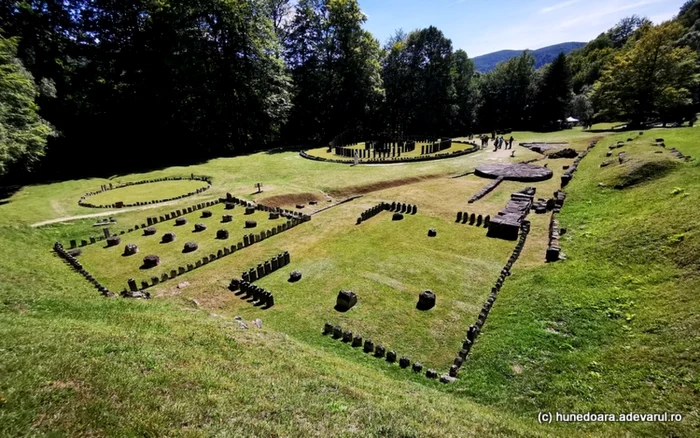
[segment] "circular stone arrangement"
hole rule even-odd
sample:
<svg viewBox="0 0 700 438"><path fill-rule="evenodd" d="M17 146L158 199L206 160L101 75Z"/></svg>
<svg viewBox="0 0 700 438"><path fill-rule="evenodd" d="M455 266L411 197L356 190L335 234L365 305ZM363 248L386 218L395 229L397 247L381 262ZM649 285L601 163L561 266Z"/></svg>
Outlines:
<svg viewBox="0 0 700 438"><path fill-rule="evenodd" d="M421 146L429 147L432 144L440 143L438 138L428 142L422 140L418 141L413 152L407 151L402 154L388 153L380 153L379 151L375 154L373 150L366 150L362 145L366 144L365 140L353 146L338 148L348 150L348 155L336 155L332 153L333 147L331 146L302 151L300 152L300 156L306 159L325 162L349 164L354 162L354 150L359 154L358 163L365 164L381 164L396 163L417 162L437 160L458 157L476 152L481 149L474 141L456 140L452 139L450 148L442 150L439 149L435 152L421 154Z"/></svg>
<svg viewBox="0 0 700 438"><path fill-rule="evenodd" d="M505 180L523 182L534 182L547 180L552 178L553 174L552 170L545 167L522 163L514 164L486 164L476 167L475 174L481 177L494 179L501 178Z"/></svg>
<svg viewBox="0 0 700 438"><path fill-rule="evenodd" d="M78 201L79 206L94 208L115 208L130 207L154 204L176 200L202 193L210 188L212 184L211 177L190 175L189 177L169 177L123 183L115 186L111 183L107 184L101 186L100 190L89 192L83 195ZM109 198L114 198L115 196L112 192L116 190L128 188L135 186L148 184L173 182L177 184L191 182L194 181L205 183L206 185L193 190L189 187L189 192L161 199L147 199L153 193L158 193L160 190L149 188L143 190L143 194L137 192L137 189L132 189L135 193L130 194L127 190L123 197L113 202L101 204L93 202L89 202L88 198L103 194L109 194ZM130 201L129 198L136 198Z"/></svg>

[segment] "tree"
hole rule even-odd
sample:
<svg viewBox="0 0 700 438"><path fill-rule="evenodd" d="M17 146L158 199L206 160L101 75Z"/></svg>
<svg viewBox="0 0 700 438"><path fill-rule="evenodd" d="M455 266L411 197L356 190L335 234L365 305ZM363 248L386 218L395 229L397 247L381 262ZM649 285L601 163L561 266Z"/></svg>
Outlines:
<svg viewBox="0 0 700 438"><path fill-rule="evenodd" d="M294 80L294 106L286 134L295 139L318 142L326 141L345 130L372 126L376 119L376 111L383 97L380 58L381 52L379 44L370 33L361 28L366 19L356 0L299 0L290 27L285 56Z"/></svg>
<svg viewBox="0 0 700 438"><path fill-rule="evenodd" d="M700 18L700 0L687 0L681 7L679 13L677 17L679 23L686 27L690 27L694 25Z"/></svg>
<svg viewBox="0 0 700 438"><path fill-rule="evenodd" d="M458 109L454 80L457 73L453 59L452 44L438 28L432 27L414 31L405 36L401 34L390 41L383 67L383 73L390 124L389 128L398 133L417 133L435 135L445 135L451 128ZM464 63L465 53L460 66L463 74L468 75L469 65Z"/></svg>
<svg viewBox="0 0 700 438"><path fill-rule="evenodd" d="M542 129L551 129L559 126L556 120L562 120L567 117L571 102L572 97L570 72L566 55L561 53L552 63L544 67L542 72L540 81L537 84L537 90L535 94L532 110L532 116L535 126Z"/></svg>
<svg viewBox="0 0 700 438"><path fill-rule="evenodd" d="M572 115L581 121L581 122L584 127L590 127L593 123L594 109L589 96L590 91L587 87L579 94L575 95L572 100L571 111Z"/></svg>
<svg viewBox="0 0 700 438"><path fill-rule="evenodd" d="M627 118L635 125L641 125L650 117L677 117L678 112L690 108L692 104L692 91L698 84L697 65L697 53L690 48L678 46L677 42L684 32L683 26L676 22L667 22L655 27L646 25L637 41L615 57L605 68L599 81L595 83L593 97L595 106L600 109L600 114L609 119Z"/></svg>
<svg viewBox="0 0 700 438"><path fill-rule="evenodd" d="M452 131L462 135L466 135L473 131L476 113L477 101L477 92L474 79L475 69L473 61L469 59L466 52L462 50L457 50L454 54L453 58L454 62L452 75L455 88L457 112Z"/></svg>
<svg viewBox="0 0 700 438"><path fill-rule="evenodd" d="M535 60L532 54L527 51L520 56L499 64L494 70L482 76L478 82L480 91L479 113L478 117L480 128L489 131L505 128L521 129L528 127L533 93L533 81L535 77L535 72L534 68Z"/></svg>
<svg viewBox="0 0 700 438"><path fill-rule="evenodd" d="M48 137L54 134L52 127L38 115L38 106L35 99L39 96L39 89L31 75L17 58L17 40L0 37L0 176L7 174L9 170L16 166L20 166L25 170L30 170L39 158L43 156Z"/></svg>

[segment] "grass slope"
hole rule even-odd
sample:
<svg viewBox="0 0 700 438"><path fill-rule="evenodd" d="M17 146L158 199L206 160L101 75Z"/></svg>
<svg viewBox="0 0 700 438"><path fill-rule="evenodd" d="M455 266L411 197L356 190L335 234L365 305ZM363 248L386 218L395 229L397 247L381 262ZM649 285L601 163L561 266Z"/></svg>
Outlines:
<svg viewBox="0 0 700 438"><path fill-rule="evenodd" d="M664 137L668 145L676 147L688 155L700 155L697 128L650 132L622 148L630 158L630 162L601 170L598 165L606 159L607 145L627 138L628 134L606 138L582 163L568 191L569 195L561 216L562 226L569 229L562 242L568 261L517 271L505 286L474 352L469 371L454 392L530 416L540 410L578 412L679 412L685 416L680 424L628 424L612 426L611 435L627 429L636 435L661 436L694 436L700 424L698 398L700 392L699 359L700 302L697 297L700 286L700 241L697 208L700 203L700 183L697 160L686 164L676 160L672 170L621 190L598 186L599 182L619 179L634 173L641 163L665 161L667 153L648 155L653 135ZM601 425L577 424L579 428L601 429Z"/></svg>
<svg viewBox="0 0 700 438"><path fill-rule="evenodd" d="M472 206L465 201L486 183L473 176L451 179L483 161L509 161L508 153L484 151L451 160L390 166L349 166L311 162L291 153L259 154L122 178L132 180L190 173L212 175L215 183L211 190L175 205L186 206L230 192L253 199L299 199L310 193L325 199L363 192L365 197L315 216L310 222L185 275L191 285L183 290L168 282L155 289L157 297L147 302L103 298L50 251L51 243L98 233L90 219L32 229L28 224L92 211L75 205L79 195L108 180L94 179L25 187L0 208L0 270L0 436L52 435L147 436L553 436L696 436L698 419L698 305L700 245L696 207L699 203L698 161L679 162L662 175L649 175L620 190L612 187L649 160L665 160L649 144L654 137L664 137L667 145L694 157L700 155L697 128L654 130L623 147L630 161L600 170L608 145L629 135L606 137L580 165L560 219L569 232L561 240L569 260L544 265L548 215L531 215L532 231L521 257L502 290L458 383L446 386L368 356L320 335L320 324L328 317L309 303L326 309L341 282L365 290L360 301L384 291L387 304L402 305L401 284L412 304L423 280L411 266L424 262L425 282L451 303L450 312L462 311L457 302L480 304L481 282L490 282L489 270L508 250L469 226L452 224L457 209L493 215L522 184L505 183ZM270 311L257 310L225 290L231 277L285 249L306 275L295 287L286 283L287 270L262 280L283 299ZM418 320L389 308L375 310L399 322L393 325L372 317L360 302L354 321L352 311L339 317L368 331L379 330L408 351L417 338L427 348L451 335L427 326L437 321ZM681 412L685 418L679 424L536 424L539 410L578 412ZM397 225L381 215L356 228L354 218L381 199L417 203L421 215L406 219L401 233L393 234ZM572 130L552 134L515 133L519 141L569 141L582 150L596 134ZM170 206L119 212L117 230L174 209ZM538 196L548 197L568 160L546 160L556 178L537 184ZM242 330L231 316L261 317L264 329ZM438 228L440 241L422 244L427 227ZM537 154L517 147L515 161L536 158ZM440 276L436 273L457 259L466 262ZM263 174L264 194L251 194ZM390 275L372 260L394 267ZM396 262L408 250L408 265Z"/></svg>

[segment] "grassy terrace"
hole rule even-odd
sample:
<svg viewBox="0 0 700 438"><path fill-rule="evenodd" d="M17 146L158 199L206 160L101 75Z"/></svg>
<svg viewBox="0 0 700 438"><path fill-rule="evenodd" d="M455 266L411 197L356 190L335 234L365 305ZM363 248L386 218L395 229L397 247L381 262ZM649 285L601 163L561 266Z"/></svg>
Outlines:
<svg viewBox="0 0 700 438"><path fill-rule="evenodd" d="M161 181L145 184L135 185L112 189L89 197L88 200L91 204L100 205L110 205L120 201L126 204L134 204L138 202L145 202L157 199L167 199L186 194L207 186L207 182L188 180L172 180L170 181Z"/></svg>
<svg viewBox="0 0 700 438"><path fill-rule="evenodd" d="M205 193L168 204L97 212L117 219L113 233L172 210L219 197L226 192L289 209L302 202L305 214L356 194L363 197L313 216L313 220L152 289L153 300L105 299L50 251L52 243L99 234L94 210L76 205L80 195L110 181L98 178L24 187L0 206L0 243L4 252L0 290L0 436L52 435L145 436L623 436L696 436L700 425L698 397L700 254L698 160L682 162L651 142L658 136L687 155L700 156L699 127L629 133L588 133L577 129L549 134L514 132L515 141L565 141L582 151L594 137L603 139L582 162L570 185L560 220L568 231L561 240L568 260L544 264L549 216L531 214L532 230L520 260L515 265L456 384L444 385L369 356L320 334L324 321L337 323L444 372L513 247L513 243L486 238L484 229L454 223L457 210L494 215L523 184L506 182L473 205L465 202L489 181L471 175L455 178L483 162L523 161L542 157L519 146L514 152L486 150L448 160L386 166L346 166L305 160L292 152L264 153L120 177L124 181L193 173L213 176L213 187ZM117 248L89 245L79 259L98 279L124 286L127 277L140 274L140 260L151 251L162 256L162 271L186 261L180 251L186 241L198 241L202 255L217 229L230 226L230 243L238 242L246 216L236 207L232 224L218 224L224 206L216 205L212 219L190 218L184 227L158 223L158 234L147 238L127 232ZM291 265L256 283L274 292L276 305L266 311L252 306L225 289L232 277L286 249L291 255ZM537 424L537 412L682 412L681 423L645 423ZM386 212L355 226L359 213L383 200L417 204L419 213L394 223ZM550 197L568 160L540 160L555 172L552 180L536 183L537 197ZM358 292L358 306L343 314L332 310L340 287ZM434 289L439 305L426 313L415 310L418 291ZM241 329L233 316L262 319L264 328ZM171 226L179 239L170 245L155 243ZM135 238L140 254L123 258L120 251ZM636 139L607 157L608 145L630 137ZM206 234L192 233L193 223L209 221ZM303 271L300 283L286 282L292 269ZM255 182L263 182L263 194L253 194ZM437 228L438 238L428 239L428 228ZM617 152L627 153L627 161L618 163ZM266 228L266 213L255 230Z"/></svg>
<svg viewBox="0 0 700 438"><path fill-rule="evenodd" d="M204 218L201 210L181 216L187 220L187 224L179 226L172 220L159 223L153 226L158 232L154 235L146 236L141 229L120 236L121 240L120 245L107 247L105 240L82 248L82 253L79 259L86 269L98 279L101 283L114 292L118 292L126 287L127 278L134 278L140 286L141 281L150 281L152 276L160 277L162 273L168 273L173 269L195 263L203 257L242 241L244 235L266 231L285 222L286 218L281 218L270 220L267 212L257 211L253 214L245 215L243 207L238 206L233 210L225 210L224 204L217 204L206 209L212 213L212 217ZM151 254L159 256L161 264L157 267L142 270L143 257ZM140 251L136 254L127 256L123 255L126 244L136 244ZM198 244L198 250L184 254L183 249L185 242L194 242ZM163 235L170 232L175 233L177 239L173 242L163 243L161 239ZM229 238L224 240L217 239L217 230L229 230ZM229 214L233 216L232 222L222 223L222 214ZM195 224L204 224L207 228L203 231L198 232L194 230ZM255 221L256 227L246 229L245 222L250 220Z"/></svg>

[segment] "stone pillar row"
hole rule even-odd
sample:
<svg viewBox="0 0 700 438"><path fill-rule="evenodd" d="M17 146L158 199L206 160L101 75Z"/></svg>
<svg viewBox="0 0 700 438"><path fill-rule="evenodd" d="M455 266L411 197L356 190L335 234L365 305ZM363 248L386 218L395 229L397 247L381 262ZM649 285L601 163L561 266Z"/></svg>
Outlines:
<svg viewBox="0 0 700 438"><path fill-rule="evenodd" d="M411 368L414 373L422 373L424 368L422 362L415 362L411 365L411 360L406 356L399 356L395 350L388 350L381 344L376 344L369 338L363 340L362 336L349 330L343 330L340 325L334 325L326 321L323 328L322 334L351 345L354 349L362 347L364 352L380 359L384 359L390 363L394 363L398 362L399 367L403 369ZM435 379L438 377L438 373L433 369L429 369L425 371L426 378ZM440 380L446 383L451 380L444 376Z"/></svg>
<svg viewBox="0 0 700 438"><path fill-rule="evenodd" d="M409 214L413 215L417 214L418 209L416 205L409 204L396 202L389 203L387 202L382 202L371 208L363 212L357 220L357 225L375 216L383 211L388 211Z"/></svg>
<svg viewBox="0 0 700 438"><path fill-rule="evenodd" d="M473 212L471 215L467 212L458 212L457 214L456 223L466 224L473 225L480 227L488 228L490 221L490 215L482 216L481 214L477 215Z"/></svg>
<svg viewBox="0 0 700 438"><path fill-rule="evenodd" d="M112 297L116 295L110 291L91 275L73 255L64 249L63 245L57 241L53 246L54 251L70 265L77 272L85 278L105 297Z"/></svg>
<svg viewBox="0 0 700 438"><path fill-rule="evenodd" d="M274 295L270 292L252 284L254 282L286 266L290 263L290 255L288 250L242 273L240 278L232 278L228 289L257 306L265 306L262 308L271 308L274 304Z"/></svg>
<svg viewBox="0 0 700 438"><path fill-rule="evenodd" d="M457 377L458 373L468 356L477 338L504 283L507 277L511 275L511 269L520 256L530 230L530 222L526 220L522 224L519 239L509 259L500 273L498 278L480 312L475 323L470 325L466 333L466 337L449 371L449 377Z"/></svg>

